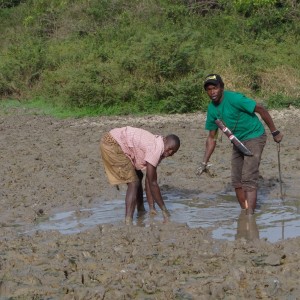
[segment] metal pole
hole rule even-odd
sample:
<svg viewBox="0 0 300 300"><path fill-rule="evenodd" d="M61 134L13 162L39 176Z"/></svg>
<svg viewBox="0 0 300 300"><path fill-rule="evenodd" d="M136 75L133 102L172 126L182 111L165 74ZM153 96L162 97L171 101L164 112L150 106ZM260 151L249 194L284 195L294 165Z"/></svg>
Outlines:
<svg viewBox="0 0 300 300"><path fill-rule="evenodd" d="M282 183L281 169L280 156L280 143L277 143L277 147L278 161L279 178L280 190L281 199L283 199Z"/></svg>

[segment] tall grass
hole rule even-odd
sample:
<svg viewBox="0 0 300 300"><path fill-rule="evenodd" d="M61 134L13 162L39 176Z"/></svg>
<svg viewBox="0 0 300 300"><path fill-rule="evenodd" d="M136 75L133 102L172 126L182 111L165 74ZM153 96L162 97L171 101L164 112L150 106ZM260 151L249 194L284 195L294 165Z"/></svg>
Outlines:
<svg viewBox="0 0 300 300"><path fill-rule="evenodd" d="M77 0L30 0L26 1L1 1L5 4L0 10L0 32L3 42L0 46L0 98L12 98L37 104L85 114L175 113L190 112L207 109L207 98L202 88L202 80L207 73L218 72L223 76L226 88L239 90L254 98L259 98L271 107L280 107L291 104L298 106L300 96L299 41L300 25L298 1L248 0L240 1L134 0L81 1Z"/></svg>

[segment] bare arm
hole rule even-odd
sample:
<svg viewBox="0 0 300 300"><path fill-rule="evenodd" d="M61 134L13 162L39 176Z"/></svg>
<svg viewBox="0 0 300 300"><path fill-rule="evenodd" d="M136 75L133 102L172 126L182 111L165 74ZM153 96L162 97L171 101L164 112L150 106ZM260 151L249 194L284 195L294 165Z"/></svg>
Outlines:
<svg viewBox="0 0 300 300"><path fill-rule="evenodd" d="M270 130L272 132L274 132L276 129L272 118L268 111L260 104L256 104L255 110L254 111L259 114Z"/></svg>
<svg viewBox="0 0 300 300"><path fill-rule="evenodd" d="M210 130L206 142L206 146L205 153L203 159L203 163L207 164L215 148L216 144L216 142L217 130Z"/></svg>
<svg viewBox="0 0 300 300"><path fill-rule="evenodd" d="M166 210L165 204L161 195L160 189L157 182L157 172L156 167L153 166L149 163L147 163L146 170L146 195L150 202L149 206L152 201L154 207L154 199L156 203L157 203L161 210Z"/></svg>
<svg viewBox="0 0 300 300"><path fill-rule="evenodd" d="M154 215L157 214L155 207L155 201L153 197L151 192L150 191L149 183L147 178L146 176L145 182L145 186L146 196L150 211L150 214Z"/></svg>
<svg viewBox="0 0 300 300"><path fill-rule="evenodd" d="M266 124L272 133L276 132L277 131L272 118L268 111L260 104L256 104L255 110L254 111L260 115L262 119ZM280 133L275 136L273 136L275 142L279 143L282 139L284 134Z"/></svg>

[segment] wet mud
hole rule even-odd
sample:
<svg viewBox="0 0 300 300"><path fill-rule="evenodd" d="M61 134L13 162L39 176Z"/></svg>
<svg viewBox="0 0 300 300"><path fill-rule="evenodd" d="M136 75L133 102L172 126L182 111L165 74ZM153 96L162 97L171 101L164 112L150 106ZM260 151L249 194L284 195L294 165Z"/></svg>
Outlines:
<svg viewBox="0 0 300 300"><path fill-rule="evenodd" d="M230 187L230 142L223 136L211 160L213 177L206 176L196 177L195 171L202 159L206 135L204 128L205 114L135 117L110 117L58 120L29 110L9 109L0 112L0 232L0 299L278 299L298 299L300 294L299 281L300 268L299 199L300 190L299 111L293 108L282 111L271 111L276 124L285 135L280 150L283 199L280 190L278 168L278 150L270 135L262 158L260 188L257 213L251 217L245 215L240 210ZM135 226L123 226L125 186L118 190L108 184L99 157L99 140L101 135L112 128L126 125L137 126L158 134L176 133L181 139L182 145L177 155L162 162L158 169L159 183L172 215L170 223L163 224L161 215L151 219L147 214L139 218L135 215Z"/></svg>

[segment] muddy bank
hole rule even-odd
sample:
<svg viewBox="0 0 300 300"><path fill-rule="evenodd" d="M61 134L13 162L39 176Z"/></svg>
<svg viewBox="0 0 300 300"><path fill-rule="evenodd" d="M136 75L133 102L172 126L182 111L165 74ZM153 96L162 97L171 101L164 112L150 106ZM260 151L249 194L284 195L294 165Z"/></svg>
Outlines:
<svg viewBox="0 0 300 300"><path fill-rule="evenodd" d="M1 271L2 275L0 290L2 297L13 297L19 299L215 299L296 299L299 295L299 255L300 238L284 241L274 245L262 240L247 242L242 239L235 242L222 242L211 240L207 232L201 229L190 229L183 225L170 224L163 226L159 225L146 228L103 225L80 234L70 235L61 235L56 232L37 233L32 236L17 237L6 231L10 238L1 241Z"/></svg>
<svg viewBox="0 0 300 300"><path fill-rule="evenodd" d="M46 220L58 212L76 210L79 219L85 215L84 209L96 207L105 201L121 198L124 188L118 191L108 185L99 157L98 148L100 136L113 127L126 125L137 126L159 134L175 133L181 138L182 146L174 157L163 162L158 170L159 182L164 192L175 190L183 194L212 194L230 191L230 143L224 138L219 143L212 159L214 177L196 177L195 170L202 158L206 134L204 130L204 114L195 114L170 116L126 117L111 117L59 120L24 110L9 109L0 113L0 201L1 205L0 214L1 233L0 240L0 296L5 299L120 299L297 299L299 293L299 255L300 237L271 243L264 239L247 240L243 237L234 241L221 241L212 239L211 230L202 228L190 228L173 220L170 224L162 224L159 220L146 227L124 227L120 218L115 225L103 224L76 234L68 235L53 231L39 231L26 233L26 229ZM286 197L299 199L300 158L299 145L299 109L272 112L277 126L286 134L281 147L281 160L283 179L283 190ZM277 148L269 136L261 166L261 186L268 197L279 198ZM259 202L263 200L264 194L260 194Z"/></svg>

